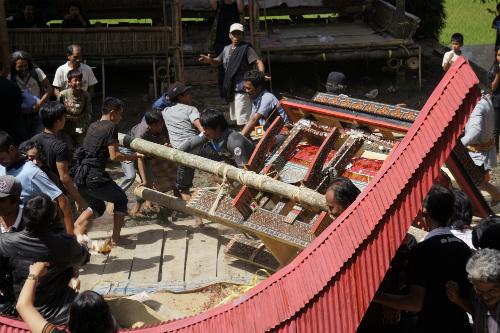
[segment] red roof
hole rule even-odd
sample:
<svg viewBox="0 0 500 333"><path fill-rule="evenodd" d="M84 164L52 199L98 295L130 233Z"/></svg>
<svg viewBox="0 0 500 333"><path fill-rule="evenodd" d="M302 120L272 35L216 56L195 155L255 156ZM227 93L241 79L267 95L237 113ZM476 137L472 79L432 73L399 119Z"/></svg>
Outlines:
<svg viewBox="0 0 500 333"><path fill-rule="evenodd" d="M429 99L403 140L384 164L382 168L354 203L288 265L235 301L193 317L134 331L139 332L215 332L219 333L230 332L355 332L395 253L421 206L422 201L453 148L458 137L463 131L467 119L481 94L477 86L479 82L471 67L461 56L448 71ZM15 332L13 320L0 317L0 332Z"/></svg>

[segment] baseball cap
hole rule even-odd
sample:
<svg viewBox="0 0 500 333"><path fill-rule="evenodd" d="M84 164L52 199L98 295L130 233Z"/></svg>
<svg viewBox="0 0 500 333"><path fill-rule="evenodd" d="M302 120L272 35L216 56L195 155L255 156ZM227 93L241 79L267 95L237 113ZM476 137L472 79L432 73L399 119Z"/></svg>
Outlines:
<svg viewBox="0 0 500 333"><path fill-rule="evenodd" d="M0 176L0 198L3 198L12 195L20 194L22 189L21 183L15 177L8 175L4 176Z"/></svg>
<svg viewBox="0 0 500 333"><path fill-rule="evenodd" d="M167 96L168 96L170 100L172 100L178 96L182 94L191 88L190 86L187 86L183 83L179 81L178 81L169 86L169 87L167 91Z"/></svg>
<svg viewBox="0 0 500 333"><path fill-rule="evenodd" d="M239 31L244 32L244 28L242 24L238 23L233 23L230 27L230 31L228 32Z"/></svg>

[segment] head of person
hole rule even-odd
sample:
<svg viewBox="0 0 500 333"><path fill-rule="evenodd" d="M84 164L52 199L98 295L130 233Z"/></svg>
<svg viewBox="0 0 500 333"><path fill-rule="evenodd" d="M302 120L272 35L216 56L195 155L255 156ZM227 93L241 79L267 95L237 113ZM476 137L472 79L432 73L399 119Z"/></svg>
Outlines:
<svg viewBox="0 0 500 333"><path fill-rule="evenodd" d="M72 89L78 91L82 90L81 89L81 85L83 77L83 76L82 72L78 69L74 69L70 70L67 75L68 82L68 86Z"/></svg>
<svg viewBox="0 0 500 333"><path fill-rule="evenodd" d="M39 115L44 126L46 128L50 130L56 130L58 131L63 129L65 124L65 115L66 111L65 107L62 103L55 101L50 101L45 103L39 111Z"/></svg>
<svg viewBox="0 0 500 333"><path fill-rule="evenodd" d="M264 73L257 70L250 70L244 74L244 87L245 91L251 99L256 99L265 87L265 78Z"/></svg>
<svg viewBox="0 0 500 333"><path fill-rule="evenodd" d="M451 43L452 49L454 52L458 52L463 45L464 39L463 35L460 33L454 33L451 37Z"/></svg>
<svg viewBox="0 0 500 333"><path fill-rule="evenodd" d="M433 185L423 202L423 214L424 220L429 228L432 229L439 227L447 227L454 213L455 205L455 199L453 193L448 189L440 185Z"/></svg>
<svg viewBox="0 0 500 333"><path fill-rule="evenodd" d="M180 103L182 104L191 105L192 101L192 99L190 91L191 86L187 86L183 83L179 81L178 81L169 86L169 87L167 91L167 95L169 99L172 104Z"/></svg>
<svg viewBox="0 0 500 333"><path fill-rule="evenodd" d="M450 221L450 227L461 230L471 225L472 221L473 213L472 204L470 200L466 194L462 191L457 189L452 189L454 196L455 200L454 209L454 213Z"/></svg>
<svg viewBox="0 0 500 333"><path fill-rule="evenodd" d="M67 8L67 13L73 16L73 17L78 16L81 12L82 10L81 5L79 2L75 1L70 1L70 2Z"/></svg>
<svg viewBox="0 0 500 333"><path fill-rule="evenodd" d="M473 285L475 292L484 303L489 307L494 307L500 300L500 251L493 249L482 249L474 253L467 263L466 268L469 280Z"/></svg>
<svg viewBox="0 0 500 333"><path fill-rule="evenodd" d="M7 133L3 131L0 131L0 163L3 167L8 168L12 166L19 161L20 155L17 147L13 138Z"/></svg>
<svg viewBox="0 0 500 333"><path fill-rule="evenodd" d="M54 201L45 193L40 193L30 196L26 201L23 210L23 214L26 230L34 234L39 234L50 229L54 224L58 222L58 207Z"/></svg>
<svg viewBox="0 0 500 333"><path fill-rule="evenodd" d="M11 53L11 71L12 75L17 75L21 77L24 77L30 73L30 71L34 69L34 67L31 56L28 52L20 50Z"/></svg>
<svg viewBox="0 0 500 333"><path fill-rule="evenodd" d="M206 137L210 140L215 140L219 139L224 131L229 127L227 121L224 116L223 113L216 109L212 108L207 108L201 112L200 117L200 122L205 132Z"/></svg>
<svg viewBox="0 0 500 333"><path fill-rule="evenodd" d="M346 89L346 77L344 73L340 72L337 72L333 71L335 72L330 72L327 79L326 89L328 93L337 93Z"/></svg>
<svg viewBox="0 0 500 333"><path fill-rule="evenodd" d="M244 34L244 28L242 24L238 23L234 23L230 26L229 33L229 38L234 46L238 44L243 40Z"/></svg>
<svg viewBox="0 0 500 333"><path fill-rule="evenodd" d="M20 197L22 189L21 183L13 176L9 175L4 176L0 176L0 216L5 216L17 212L20 202Z"/></svg>
<svg viewBox="0 0 500 333"><path fill-rule="evenodd" d="M328 211L331 217L335 218L337 217L348 208L350 204L352 204L360 193L360 191L353 183L350 179L343 177L335 177L332 181L326 191L325 196L329 211Z"/></svg>
<svg viewBox="0 0 500 333"><path fill-rule="evenodd" d="M102 115L107 117L108 119L116 124L117 124L121 121L123 114L124 108L124 104L120 99L113 97L106 97L103 103L102 108Z"/></svg>
<svg viewBox="0 0 500 333"><path fill-rule="evenodd" d="M32 140L28 140L21 143L18 148L20 153L26 157L26 159L32 162L40 168L46 165L46 157L45 153L41 144Z"/></svg>
<svg viewBox="0 0 500 333"><path fill-rule="evenodd" d="M500 217L493 215L485 218L480 221L477 226L473 229L472 234L472 242L474 247L478 249L483 249L488 248L493 249L500 250Z"/></svg>
<svg viewBox="0 0 500 333"><path fill-rule="evenodd" d="M26 21L30 21L34 20L35 16L36 9L33 3L31 2L26 2L22 8L22 14Z"/></svg>
<svg viewBox="0 0 500 333"><path fill-rule="evenodd" d="M154 135L158 135L162 133L164 128L164 121L162 116L161 113L153 111L149 111L145 113L144 118L150 132Z"/></svg>
<svg viewBox="0 0 500 333"><path fill-rule="evenodd" d="M82 58L81 49L80 45L74 44L72 44L67 47L66 52L68 62L70 63L72 68L78 68L80 65Z"/></svg>
<svg viewBox="0 0 500 333"><path fill-rule="evenodd" d="M109 306L101 295L93 291L86 290L77 295L71 305L70 310L68 326L71 333L114 333L118 331L117 326L113 317Z"/></svg>

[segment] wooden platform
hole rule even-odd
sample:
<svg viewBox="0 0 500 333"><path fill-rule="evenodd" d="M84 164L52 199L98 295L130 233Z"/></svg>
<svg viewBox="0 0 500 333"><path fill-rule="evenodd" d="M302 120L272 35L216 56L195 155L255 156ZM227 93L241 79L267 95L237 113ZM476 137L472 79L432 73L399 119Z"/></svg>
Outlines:
<svg viewBox="0 0 500 333"><path fill-rule="evenodd" d="M82 284L82 290L95 290L101 293L111 295L130 294L146 290L152 291L161 290L180 291L191 290L219 282L239 283L246 284L250 282L257 268L252 265L225 256L224 251L226 244L238 232L214 223L207 222L206 226L202 228L196 227L193 219L189 218L166 224L161 221L150 218L128 220L121 234L132 240L130 245L114 248L109 255L93 253L90 262L80 269L80 277ZM107 215L95 220L89 235L93 240L104 239L110 236L112 223L111 216Z"/></svg>

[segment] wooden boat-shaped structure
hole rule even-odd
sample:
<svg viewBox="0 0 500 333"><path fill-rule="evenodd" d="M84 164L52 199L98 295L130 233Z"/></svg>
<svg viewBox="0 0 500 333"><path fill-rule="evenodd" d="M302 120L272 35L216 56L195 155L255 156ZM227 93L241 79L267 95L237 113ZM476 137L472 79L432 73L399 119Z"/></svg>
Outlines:
<svg viewBox="0 0 500 333"><path fill-rule="evenodd" d="M490 210L474 185L473 176L467 170L467 160L457 141L473 108L480 97L479 81L465 59L459 58L446 74L420 112L371 103L320 94L311 102L288 98L283 104L294 123L286 139L276 151L267 154L265 159L257 152L247 166L251 171L240 173L233 169L217 166L211 171L228 179L236 178L245 185L235 197L207 190L198 194L183 208L179 202L152 191L138 190L145 196L180 210L199 211L207 218L239 228L259 236L283 268L235 301L195 316L133 331L145 332L355 332L393 257L410 226L416 219L425 195L446 164L462 188L472 197L477 214L486 215ZM364 189L355 202L333 222L323 211L324 205L316 191L323 188L324 170L327 166L334 173L350 176ZM162 157L176 157L181 164L183 154L136 140L124 142L135 149ZM24 323L10 318L0 317L2 332L26 332ZM279 121L275 121L255 150L267 152L272 148L271 136L279 132ZM362 159L379 160L369 153L375 147L386 156L384 161L367 163ZM270 189L275 182L281 184L274 193ZM213 167L208 160L203 169L208 170ZM336 158L342 153L346 158Z"/></svg>

